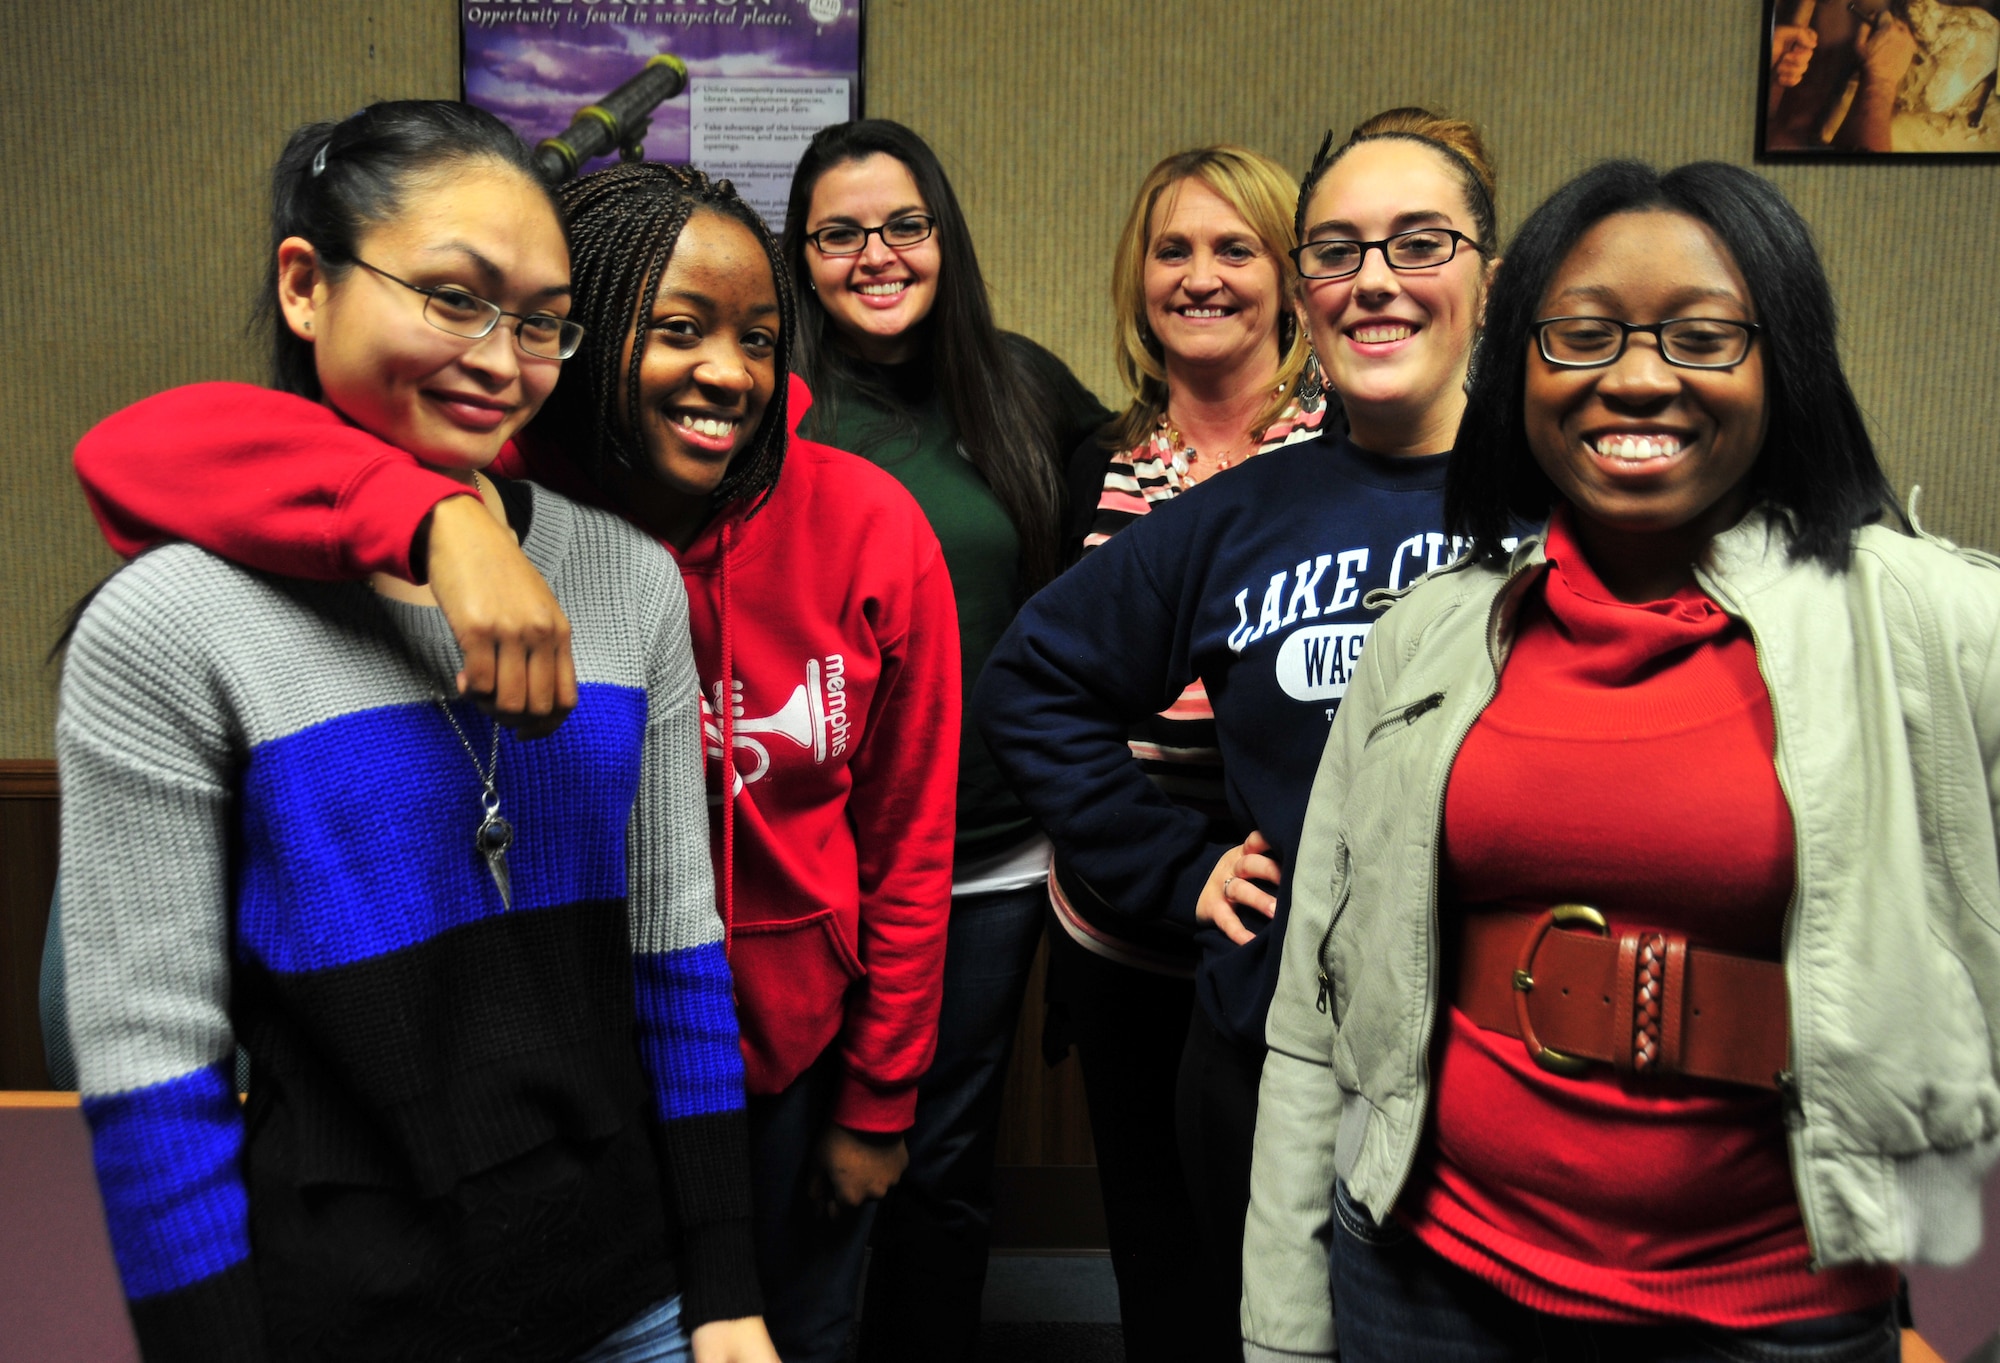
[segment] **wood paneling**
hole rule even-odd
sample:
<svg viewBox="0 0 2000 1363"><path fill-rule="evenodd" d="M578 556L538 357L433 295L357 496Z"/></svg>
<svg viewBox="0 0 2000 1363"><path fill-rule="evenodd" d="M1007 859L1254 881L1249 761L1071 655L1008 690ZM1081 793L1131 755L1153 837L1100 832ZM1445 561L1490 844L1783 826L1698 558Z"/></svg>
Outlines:
<svg viewBox="0 0 2000 1363"><path fill-rule="evenodd" d="M1073 1053L1054 1066L1046 1065L1041 1050L1047 946L1045 941L1037 954L1017 1028L998 1137L993 1242L995 1249L1018 1251L1097 1251L1108 1245L1080 1065Z"/></svg>
<svg viewBox="0 0 2000 1363"><path fill-rule="evenodd" d="M0 1089L46 1089L50 1083L43 1057L38 1012L40 963L48 910L58 866L59 826L54 763L40 760L0 761Z"/></svg>

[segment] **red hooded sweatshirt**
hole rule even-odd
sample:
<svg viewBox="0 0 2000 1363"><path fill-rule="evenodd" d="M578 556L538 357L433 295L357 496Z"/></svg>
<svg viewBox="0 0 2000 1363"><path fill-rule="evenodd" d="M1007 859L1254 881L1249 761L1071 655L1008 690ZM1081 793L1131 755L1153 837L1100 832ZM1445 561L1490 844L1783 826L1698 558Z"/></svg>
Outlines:
<svg viewBox="0 0 2000 1363"><path fill-rule="evenodd" d="M857 1131L897 1132L911 1125L918 1081L933 1055L951 885L960 699L958 631L953 594L939 545L917 503L896 480L865 460L796 435L811 395L794 375L788 401L793 430L777 486L758 508L739 502L714 519L679 559L688 592L694 653L705 691L712 833L751 1093L781 1091L837 1040L845 1072L832 1117ZM127 557L162 539L185 539L252 568L308 579L347 580L378 570L409 577L411 538L436 502L467 491L313 401L251 385L207 382L157 394L105 419L79 442L75 465L107 540ZM504 449L493 471L536 480L580 501L607 504L566 460L525 442ZM732 800L723 801L721 754L733 751Z"/></svg>

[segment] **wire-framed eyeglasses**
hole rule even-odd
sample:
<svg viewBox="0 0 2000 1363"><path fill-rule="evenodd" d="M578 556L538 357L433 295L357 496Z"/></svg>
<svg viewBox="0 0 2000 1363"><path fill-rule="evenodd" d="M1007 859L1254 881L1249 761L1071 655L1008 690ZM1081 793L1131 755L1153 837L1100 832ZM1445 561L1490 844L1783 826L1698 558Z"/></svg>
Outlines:
<svg viewBox="0 0 2000 1363"><path fill-rule="evenodd" d="M1553 366L1569 368L1604 367L1616 362L1623 354L1632 333L1652 334L1663 359L1673 366L1695 369L1728 369L1744 361L1754 336L1763 330L1758 324L1736 320L1690 317L1674 318L1651 324L1634 324L1603 317L1564 316L1537 320L1529 325L1544 359Z"/></svg>
<svg viewBox="0 0 2000 1363"><path fill-rule="evenodd" d="M1339 279L1358 274L1369 250L1380 249L1389 268L1400 272L1434 268L1452 261L1462 242L1476 251L1484 250L1481 243L1456 230L1444 228L1419 228L1371 241L1335 238L1311 241L1290 251L1301 276L1307 279Z"/></svg>
<svg viewBox="0 0 2000 1363"><path fill-rule="evenodd" d="M869 236L879 236L885 245L892 249L902 249L921 243L932 235L935 224L933 218L923 214L906 214L894 218L876 227L864 228L854 224L833 224L807 234L805 239L813 244L821 255L833 257L857 255L865 251Z"/></svg>
<svg viewBox="0 0 2000 1363"><path fill-rule="evenodd" d="M524 353L535 358L562 360L572 357L579 348L586 330L581 324L546 313L524 314L511 312L455 286L419 286L411 283L355 256L352 262L425 298L423 314L426 321L441 332L468 339L482 339L490 334L504 316L516 319L515 342Z"/></svg>

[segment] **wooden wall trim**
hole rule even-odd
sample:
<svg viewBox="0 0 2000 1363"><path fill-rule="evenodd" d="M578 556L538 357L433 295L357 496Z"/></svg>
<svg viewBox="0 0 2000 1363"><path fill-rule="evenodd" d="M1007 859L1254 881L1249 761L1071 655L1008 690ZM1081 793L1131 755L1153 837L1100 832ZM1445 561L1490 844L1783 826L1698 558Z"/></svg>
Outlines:
<svg viewBox="0 0 2000 1363"><path fill-rule="evenodd" d="M0 1091L0 1110L48 1109L80 1108L80 1094L76 1091L50 1090L16 1090L12 1091Z"/></svg>
<svg viewBox="0 0 2000 1363"><path fill-rule="evenodd" d="M0 759L0 799L53 799L58 795L56 763L50 759Z"/></svg>

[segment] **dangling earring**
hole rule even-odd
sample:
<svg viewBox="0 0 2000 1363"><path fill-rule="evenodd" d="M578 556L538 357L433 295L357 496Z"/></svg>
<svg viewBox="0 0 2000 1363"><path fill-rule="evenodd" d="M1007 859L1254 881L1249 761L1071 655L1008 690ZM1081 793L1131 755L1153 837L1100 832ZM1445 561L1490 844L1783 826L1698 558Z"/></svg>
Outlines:
<svg viewBox="0 0 2000 1363"><path fill-rule="evenodd" d="M1468 354L1467 371L1461 387L1467 394L1471 392L1478 369L1479 359L1479 349L1481 338L1476 335L1472 348Z"/></svg>
<svg viewBox="0 0 2000 1363"><path fill-rule="evenodd" d="M1302 370L1295 394L1296 401L1309 411L1313 405L1323 400L1325 396L1324 378L1316 352L1309 351L1307 360Z"/></svg>

